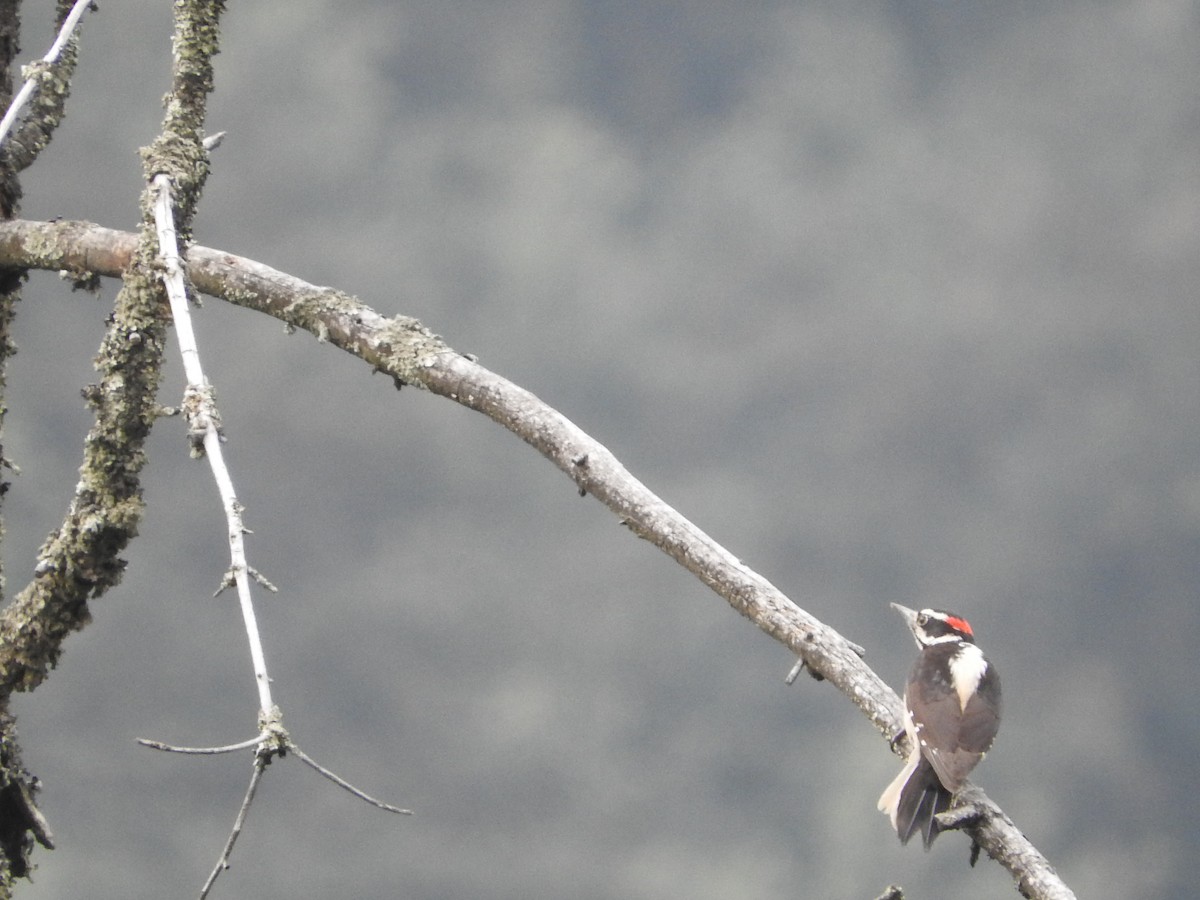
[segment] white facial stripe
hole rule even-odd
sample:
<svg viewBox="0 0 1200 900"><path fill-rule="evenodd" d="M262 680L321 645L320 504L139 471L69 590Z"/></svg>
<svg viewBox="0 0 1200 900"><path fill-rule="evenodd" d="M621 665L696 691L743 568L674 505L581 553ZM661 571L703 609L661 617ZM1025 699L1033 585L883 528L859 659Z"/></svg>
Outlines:
<svg viewBox="0 0 1200 900"><path fill-rule="evenodd" d="M950 663L951 676L953 685L960 701L960 708L964 709L968 701L977 688L987 668L987 663L981 650L973 644L963 644L960 650L953 658Z"/></svg>
<svg viewBox="0 0 1200 900"><path fill-rule="evenodd" d="M930 646L937 644L948 643L962 640L960 635L952 633L946 634L934 637L924 635L918 638L919 645Z"/></svg>

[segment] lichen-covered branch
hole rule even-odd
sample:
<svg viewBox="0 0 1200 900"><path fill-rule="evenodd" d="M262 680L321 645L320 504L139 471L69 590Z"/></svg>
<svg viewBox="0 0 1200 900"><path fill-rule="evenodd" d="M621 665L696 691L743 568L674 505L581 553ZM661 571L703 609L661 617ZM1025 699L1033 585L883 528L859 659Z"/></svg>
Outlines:
<svg viewBox="0 0 1200 900"><path fill-rule="evenodd" d="M216 51L216 23L223 4L181 1L176 3L175 75L162 134L143 155L147 179L141 234L130 256L97 359L100 381L84 392L95 413L95 423L86 438L79 482L63 523L49 535L40 550L34 578L0 614L0 898L9 896L12 880L29 874L28 853L35 838L50 847L49 830L33 803L32 781L20 765L19 751L7 706L12 691L33 689L56 662L66 635L88 623L87 601L118 582L125 565L119 554L136 534L143 510L139 473L145 462L144 442L160 409L156 400L169 318L159 271L149 181L166 172L179 190L177 218L186 230L207 173L207 153L202 144L204 100L212 85L211 58ZM60 120L74 57L74 43L65 41L66 68L49 64L40 72L39 101L17 145L7 144L0 154L0 216L14 216L20 192L14 169L31 161ZM0 367L9 351L7 328L16 291L26 266L0 267ZM16 51L16 4L0 0L0 55L5 56L0 91L6 108L11 92L7 65ZM60 18L66 16L66 4L59 3Z"/></svg>
<svg viewBox="0 0 1200 900"><path fill-rule="evenodd" d="M29 871L28 859L35 835L44 831L43 843L50 845L49 830L37 828L42 818L35 805L36 781L29 776L23 766L14 721L5 703L0 703L0 898L10 897L13 880L26 876ZM3 478L2 467L6 464L3 447L3 431L7 392L7 364L16 349L11 337L11 327L25 271L19 268L0 270L0 498L7 490L8 484ZM11 72L19 50L19 0L0 0L0 109L7 108L13 96ZM21 190L15 169L7 155L0 152L0 218L9 219L18 213ZM4 590L4 574L0 567L0 596ZM0 540L5 533L0 519Z"/></svg>
<svg viewBox="0 0 1200 900"><path fill-rule="evenodd" d="M209 171L208 151L203 144L207 94L213 90L212 60L219 48L219 18L224 9L224 0L175 0L175 28L172 42L174 63L172 89L166 99L166 112L162 132L150 146L141 151L148 184L159 174L168 176L172 184L175 226L181 241L189 241L191 218ZM143 193L143 211L147 221L152 223L153 191Z"/></svg>
<svg viewBox="0 0 1200 900"><path fill-rule="evenodd" d="M20 29L19 0L0 0L0 109L7 109L13 98L12 71L20 52L19 37ZM16 177L16 170L9 155L0 148L0 218L11 218L17 214L21 195L20 185Z"/></svg>
<svg viewBox="0 0 1200 900"><path fill-rule="evenodd" d="M257 262L195 245L187 254L189 277L197 290L270 315L354 354L400 383L423 388L487 415L543 454L571 479L575 488L607 505L632 532L654 544L709 586L741 614L803 658L809 670L839 688L889 740L902 729L899 698L864 662L842 636L806 612L636 479L606 448L536 396L455 351L414 318L385 317L353 297L330 288L317 287ZM115 275L136 244L135 236L82 223L0 222L0 264ZM1045 859L983 792L972 786L969 796L982 815L963 826L971 838L1010 872L1024 897L1064 900L1074 897Z"/></svg>
<svg viewBox="0 0 1200 900"><path fill-rule="evenodd" d="M125 564L118 556L136 532L143 508L138 474L145 462L142 446L158 412L156 400L166 330L158 280L150 273L154 255L142 254L117 297L111 320L97 357L101 380L87 389L86 396L97 417L86 439L79 483L63 523L47 537L40 550L34 578L0 614L0 698L35 687L58 658L64 636L88 623L87 601L118 582Z"/></svg>
<svg viewBox="0 0 1200 900"><path fill-rule="evenodd" d="M85 393L97 416L86 439L81 477L63 524L48 536L39 553L34 579L0 615L0 703L14 690L28 690L40 683L61 652L62 638L88 622L87 602L119 581L125 562L118 556L135 534L143 511L139 473L145 462L143 444L159 412L157 393L169 315L158 267L158 245L153 223L153 193L148 184L143 199L144 219L141 234L129 256L123 284L97 358L100 381ZM186 229L207 172L207 153L201 144L205 96L212 86L211 57L216 51L217 22L223 3L182 0L176 4L175 50L177 67L162 134L143 154L147 183L160 173L168 173L178 188L177 216L181 231Z"/></svg>
<svg viewBox="0 0 1200 900"><path fill-rule="evenodd" d="M20 289L24 279L24 270L20 268L0 269L0 499L8 488L2 470L4 465L3 436L4 417L7 407L5 400L7 393L7 363L16 350L11 335L11 326ZM0 108L6 108L12 97L11 67L19 50L19 4L14 0L0 0ZM7 220L17 214L20 194L20 186L15 171L7 159L0 152L0 216ZM4 590L4 572L0 565L0 597ZM3 522L0 518L0 541L4 533Z"/></svg>
<svg viewBox="0 0 1200 900"><path fill-rule="evenodd" d="M77 61L78 40L75 28L84 11L91 6L90 0L58 0L55 21L61 30L59 38L46 57L27 68L30 81L22 92L22 97L32 90L28 109L19 126L6 137L3 150L15 171L20 171L28 167L49 144L54 133L64 117L66 104ZM14 115L20 110L10 109L10 114ZM16 105L22 104L20 95Z"/></svg>

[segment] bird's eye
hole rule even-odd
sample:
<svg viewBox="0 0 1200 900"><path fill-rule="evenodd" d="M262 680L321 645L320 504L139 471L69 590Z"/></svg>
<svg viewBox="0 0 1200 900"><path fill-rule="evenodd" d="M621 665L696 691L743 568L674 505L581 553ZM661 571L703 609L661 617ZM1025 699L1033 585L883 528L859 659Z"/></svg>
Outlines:
<svg viewBox="0 0 1200 900"><path fill-rule="evenodd" d="M923 626L927 624L929 620L929 618L926 614L922 613L917 616L917 623Z"/></svg>

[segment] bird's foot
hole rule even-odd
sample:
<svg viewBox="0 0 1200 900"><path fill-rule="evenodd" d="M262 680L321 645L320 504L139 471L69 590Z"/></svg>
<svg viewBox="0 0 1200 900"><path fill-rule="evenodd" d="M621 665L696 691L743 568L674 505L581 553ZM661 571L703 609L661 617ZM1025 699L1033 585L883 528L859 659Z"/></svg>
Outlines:
<svg viewBox="0 0 1200 900"><path fill-rule="evenodd" d="M939 813L935 816L939 831L960 830L964 828L979 824L986 816L986 810L980 805L972 801L958 803L950 809Z"/></svg>
<svg viewBox="0 0 1200 900"><path fill-rule="evenodd" d="M965 800L961 798L956 798L955 805L949 810L936 814L935 819L939 832L951 830L961 830L978 825L986 819L989 814L985 806L970 799ZM970 835L971 841L969 864L972 868L976 865L980 854L981 848L974 835Z"/></svg>

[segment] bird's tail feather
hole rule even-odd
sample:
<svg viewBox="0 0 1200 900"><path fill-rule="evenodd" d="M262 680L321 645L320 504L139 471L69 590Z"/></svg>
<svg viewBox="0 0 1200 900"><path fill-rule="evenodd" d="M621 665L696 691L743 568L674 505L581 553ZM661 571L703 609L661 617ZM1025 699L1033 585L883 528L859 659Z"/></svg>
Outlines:
<svg viewBox="0 0 1200 900"><path fill-rule="evenodd" d="M920 832L925 849L929 850L939 831L936 815L949 809L954 796L943 787L931 765L923 756L900 792L894 823L901 841L904 845L915 833Z"/></svg>

